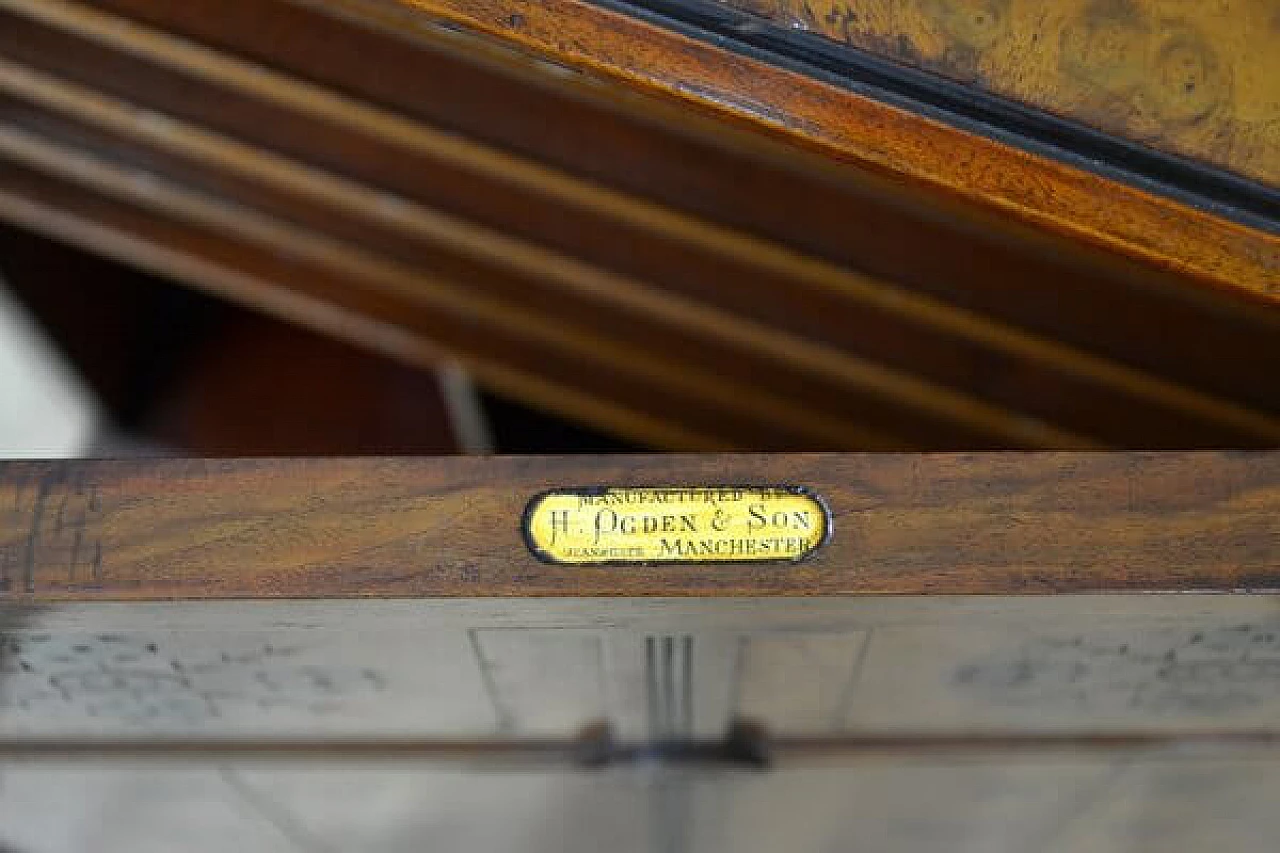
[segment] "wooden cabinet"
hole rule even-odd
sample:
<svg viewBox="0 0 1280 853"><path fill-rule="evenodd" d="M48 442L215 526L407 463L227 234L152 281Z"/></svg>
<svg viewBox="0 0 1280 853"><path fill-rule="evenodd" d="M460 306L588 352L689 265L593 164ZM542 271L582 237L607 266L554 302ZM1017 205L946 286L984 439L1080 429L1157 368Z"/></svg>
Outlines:
<svg viewBox="0 0 1280 853"><path fill-rule="evenodd" d="M1268 453L910 456L726 456L21 464L0 465L0 617L0 756L5 763L0 840L29 851L241 844L246 850L335 849L601 850L1180 851L1254 849L1275 830L1280 643L1274 596L1280 553L1280 457ZM718 497L726 513L745 486L804 486L829 510L830 536L805 561L580 565L546 563L522 538L523 510L549 488L734 485Z"/></svg>

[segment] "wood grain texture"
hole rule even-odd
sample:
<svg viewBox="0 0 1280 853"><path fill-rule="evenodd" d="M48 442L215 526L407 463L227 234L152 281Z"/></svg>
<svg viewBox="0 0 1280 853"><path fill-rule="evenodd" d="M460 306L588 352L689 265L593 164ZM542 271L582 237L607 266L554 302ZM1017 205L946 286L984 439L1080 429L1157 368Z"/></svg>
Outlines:
<svg viewBox="0 0 1280 853"><path fill-rule="evenodd" d="M1194 211L1168 200L886 105L790 71L784 70L573 0L329 0L334 6L358 9L407 5L568 60L604 74L637 82L670 97L759 125L875 171L917 183L921 190L976 202L989 213L1001 213L1088 245L1103 247L1157 266L1199 278L1230 291L1273 299L1280 284L1280 238Z"/></svg>
<svg viewBox="0 0 1280 853"><path fill-rule="evenodd" d="M0 478L0 561L8 601L281 597L362 597L521 595L780 595L998 593L1130 590L1275 590L1280 562L1280 455L1276 454L1051 454L880 456L711 456L290 461L204 461L5 463ZM522 542L519 518L529 498L547 488L586 485L678 485L719 483L795 484L810 487L826 498L833 515L834 537L815 557L798 565L570 567L540 563Z"/></svg>
<svg viewBox="0 0 1280 853"><path fill-rule="evenodd" d="M492 388L663 448L765 450L1270 447L1280 441L1280 402L1272 390L1280 361L1280 314L1265 295L1277 268L1275 239L807 79L585 5L520 12L515 33L486 24L487 6L456 13L388 3L198 2L2 0L0 13L0 216L418 364L457 358ZM1143 233L1174 236L1180 255L1161 260L1045 226L1021 206L979 199L985 182L1019 174L1060 217L1079 202L1092 216L1150 203ZM1229 267L1185 265L1208 242ZM1075 202L1060 194L1071 181L1092 188ZM621 42L645 55L643 81ZM943 159L965 174L937 174ZM576 42L545 40L554 28Z"/></svg>
<svg viewBox="0 0 1280 853"><path fill-rule="evenodd" d="M1271 0L1224 0L1212 4L1185 0L1073 0L1048 4L1026 0L879 0L853 3L842 0L723 0L789 28L805 30L1041 108L1151 146L1232 170L1274 186L1280 186L1280 53L1273 48L1280 35L1280 11Z"/></svg>

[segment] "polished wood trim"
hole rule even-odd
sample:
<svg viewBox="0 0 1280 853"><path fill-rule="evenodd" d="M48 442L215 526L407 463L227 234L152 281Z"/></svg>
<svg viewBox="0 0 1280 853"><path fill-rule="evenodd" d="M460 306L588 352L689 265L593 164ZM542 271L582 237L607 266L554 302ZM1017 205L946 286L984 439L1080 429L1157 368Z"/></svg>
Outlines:
<svg viewBox="0 0 1280 853"><path fill-rule="evenodd" d="M667 95L758 123L841 156L948 192L1079 241L1116 251L1179 274L1192 276L1227 293L1273 301L1280 298L1280 236L1232 223L1176 202L995 141L975 135L807 77L575 0L324 0L358 14L399 3L614 77L621 77Z"/></svg>
<svg viewBox="0 0 1280 853"><path fill-rule="evenodd" d="M527 120L504 119L503 127L481 127L476 118L436 88L428 100L415 96L386 75L363 74L356 52L373 48L369 33L356 28L341 29L344 38L324 38L324 16L306 15L297 7L272 3L270 10L259 5L219 4L217 10L202 14L199 3L172 7L143 2L98 3L190 35L206 44L226 44L236 55L213 52L196 43L153 32L121 19L65 3L41 4L35 12L20 1L24 15L34 15L44 22L115 46L168 67L198 69L224 86L243 87L259 98L288 105L291 111L318 116L321 109L325 120L346 124L353 118L372 132L393 131L400 145L435 145L438 140L423 135L427 113L454 122L464 134L477 135L518 148L530 145L552 145L550 140L533 140L525 137ZM1098 314L1124 314L1138 309L1148 313L1155 311L1151 298L1168 302L1159 310L1178 312L1177 302L1198 297L1181 282L1142 274L1131 263L1123 274L1145 290L1143 309L1122 302L1139 298L1127 296L1131 283L1095 283L1099 270L1079 269L1071 274L1002 259L993 269L1008 269L1008 274L990 275L990 281L968 282L963 293L952 293L941 283L950 275L946 264L931 266L927 258L912 259L924 266L908 287L894 286L886 288L883 280L845 275L839 286L842 291L883 310L908 311L930 323L944 322L937 307L956 308L937 302L919 302L920 290L933 290L952 302L962 301L982 310L949 315L945 321L952 333L995 339L1002 348L1014 348L1022 357L1049 358L1072 365L1073 370L1090 370L1093 365L1063 357L1072 349L1054 351L1035 346L1050 335L1072 344L1072 335L1089 326L1087 338L1091 346L1105 345L1118 360L1147 358L1150 352L1134 351L1134 330L1130 327L1122 334L1114 334L1096 322ZM663 103L649 99L637 99L632 93L615 88L602 95L597 81L585 80L581 74L548 78L545 69L541 79L530 81L536 89L521 89L527 110L535 113L553 103L568 111L566 121L574 121L591 113L586 107L574 111L573 102L606 99L612 107L638 111L637 121L668 121L678 125L688 144L661 143L671 150L659 149L655 137L641 144L653 150L643 175L636 178L649 192L659 190L652 171L659 162L664 169L677 169L682 164L688 164L677 181L680 186L705 183L689 171L709 158L723 164L724 155L690 140L714 140L719 148L729 144L771 164L769 168L784 168L794 173L808 174L811 182L821 175L824 181L860 187L860 192L872 192L883 205L886 194L899 196L898 203L905 203L902 176L888 176L881 170L853 169L848 157L806 157L798 140L787 138L785 147L759 133L733 132L733 124L705 121L705 111L662 109ZM814 183L805 185L803 194L797 184L789 196L807 199L814 212L809 218L792 216L786 196L779 196L776 214L766 223L757 202L730 204L725 184L707 188L706 196L726 200L713 212L701 212L730 225L733 217L756 216L749 226L743 221L744 237L765 227L774 239L769 242L747 240L723 247L739 254L750 248L754 253L742 256L757 265L764 263L759 252L777 253L776 240L784 236L796 246L855 265L875 264L878 258L865 254L871 247L848 254L851 241L859 241L858 231L839 226L840 219L825 219L827 202L819 199L836 190ZM393 50L397 65L407 76L421 75L420 86L436 86L431 80L442 75L439 61L398 41L405 35L415 36L429 51L465 52L467 62L491 61L500 65L488 43L467 39L455 30L441 31L429 16L401 11L395 33L378 34L384 52ZM643 222L647 228L663 219L666 236L675 239L674 232L684 229L699 240L716 230L678 217L681 210L700 201L697 194L679 199L667 198L667 214L677 213L677 219L655 218L655 208L634 208L636 186L626 188L633 197L624 198L602 186L576 183L574 205L582 204L585 191L592 198L594 214L616 218L625 207L628 221ZM990 233L977 240L978 232L1012 233L1021 230L1008 216L990 214L978 216L973 205L960 205L958 200L916 187L910 203L932 216L966 221L975 254L1005 251L1002 244L989 243ZM597 180L605 177L596 158L564 160L563 139L555 152L545 147L546 162ZM260 65L247 65L241 58L267 59L311 80L329 83L337 89L366 99L358 101L304 84L298 77L289 78ZM1275 239L1245 229L1251 240L1260 240L1271 249L1229 253L1232 258L1261 260L1269 271L1275 268ZM939 240L938 258L946 258L954 250L937 230L920 223L913 226L920 241ZM1055 313L1046 315L1024 301L1033 297L1038 305L1044 305L1045 294L1025 284L1029 281L1038 282L1048 291L1060 293ZM1247 375L1254 366L1244 359L1234 366L1235 386L1242 395L1260 386ZM1038 251L1050 253L1057 261L1071 257L1075 249L1060 240L1055 245L1040 245ZM291 41L295 31L306 28L310 38L326 45L332 56L317 55L313 44ZM1066 300L1080 298L1088 291L1094 307L1083 317L1077 315ZM1204 339L1205 345L1225 354L1231 349L1232 335L1214 336L1214 340ZM1206 380L1204 361L1180 364L1177 368L1195 375L1196 383ZM763 174L758 170L744 170L737 183L743 187L759 185ZM496 96L498 81L477 82L476 97ZM529 75L531 66L545 67L525 57L516 69L506 68L504 73ZM898 253L890 254L890 246L880 246L888 262L901 265L906 259ZM1169 316L1156 321L1152 313L1152 324L1179 326L1183 319ZM492 168L502 157L472 163L467 168ZM1027 339L1027 325L1040 326L1049 333ZM817 258L800 256L814 271L829 275L832 268L812 267ZM954 131L971 146L982 146L986 141ZM221 99L224 111L244 113L243 104L230 105ZM168 103L168 110L195 109L200 99L193 105ZM396 178L401 187L407 187L413 176L401 173ZM1115 200L1091 204L1095 210L1109 210ZM563 174L554 181L557 192L567 191ZM453 140L452 157L467 143L445 135ZM1250 322L1265 322L1268 314L1251 313ZM1178 222L1168 211L1162 217L1165 227ZM384 104L400 110L399 116L370 104ZM1212 310L1219 313L1231 306L1219 299ZM377 19L361 13L354 22L364 24ZM1198 335L1214 334L1211 328L1199 323ZM621 140L618 129L609 128L609 140ZM620 173L607 177L615 185L627 176ZM1011 342L1008 337L1012 325L1022 325ZM1001 161L998 157L989 172L1000 173ZM206 115L204 121L224 120L222 115ZM540 179L538 192L546 191L551 185ZM977 259L963 258L962 266L971 266ZM345 170L353 166L348 159L338 167ZM734 233L719 226L720 237ZM1007 324L990 325L992 319L1006 320ZM421 120L405 123L405 116L413 116ZM1148 367L1161 374L1167 367ZM574 155L591 154L578 147ZM880 217L882 227L889 227L886 217ZM455 69L446 73L456 77L461 71ZM1177 295L1172 301L1165 297L1172 291ZM325 3L323 8L332 12L333 4ZM151 92L151 97L161 97L165 93ZM503 53L508 65L515 61ZM180 87L190 91L189 82ZM118 66L111 73L123 73ZM796 92L809 91L803 85Z"/></svg>
<svg viewBox="0 0 1280 853"><path fill-rule="evenodd" d="M137 30L128 30L128 50L182 68L200 67L204 75L305 113L312 113L432 154L457 167L493 175L555 200L671 239L776 272L788 280L909 317L926 325L1024 359L1043 361L1076 376L1097 377L1128 392L1234 424L1239 428L1280 440L1280 423L1112 362L1103 360L878 280L608 188L578 180L538 164L431 128L237 61L158 38L143 40ZM267 177L331 198L337 181L316 174L290 175L289 161L171 119L138 121L138 108L90 93L15 64L0 63L0 87L51 104L60 109L170 148L197 154L204 164L242 169L260 180ZM851 368L868 384L890 383L898 395L927 404L939 391L864 362ZM383 195L365 199L354 207L365 215L410 219L412 202ZM1058 447L1079 446L1088 442L1068 432L1029 425L1027 436L1008 435L1008 439ZM678 315L693 310L692 304L668 297L647 303ZM937 402L963 418L965 408L975 417L984 418L976 401ZM982 426L997 431L1020 427L997 415L985 418ZM595 291L617 296L629 287L613 275L609 287ZM530 247L521 246L522 252L510 259L525 268L539 266L528 258ZM500 259L516 243L508 239L502 249L492 248L492 255ZM465 224L452 223L450 239L456 243ZM489 241L501 236L488 232Z"/></svg>
<svg viewBox="0 0 1280 853"><path fill-rule="evenodd" d="M476 246L470 255L514 262L516 269L544 271L543 278L565 279L579 294L619 302L718 335L716 328L741 339L740 322L725 330L726 315L713 313L664 292L663 296L634 281L593 269L482 228L475 227L385 192L321 173L290 160L167 117L154 116L136 107L10 63L0 64L0 86L8 92L146 144L150 149L139 157L141 167L162 164L166 175L184 171L184 165L158 158L171 151L194 162L183 174L184 180L208 184L207 175L225 170L234 172L261 199L260 186L277 185L312 202L337 206L345 217L366 218L401 232L406 231L455 246ZM1115 364L1054 344L878 282L831 267L823 272L843 291L854 285L871 303L927 322L926 328L963 335L977 345L995 345L1001 354L1045 361L1068 376L1038 375L1033 382L1046 399L1070 398L1081 393L1081 380L1102 380L1109 388L1105 393L1133 394L1169 410L1161 418L1161 430L1170 442L1177 443L1179 416L1221 421L1244 433L1275 438L1280 430L1273 420ZM802 345L799 359L835 377L842 375L857 385L879 388L907 403L970 423L1008 441L1033 446L1071 447L1088 443L1064 430L1047 428L1026 417L1017 418L878 365ZM797 341L765 333L765 337L782 341L771 349L776 357L796 350ZM99 136L84 142L93 151L113 148L113 141ZM724 247L725 254L747 246L768 248L766 244L740 240ZM1091 410L1124 411L1124 403L1098 402ZM932 370L959 364L953 356L938 359ZM879 319L855 334L864 337L885 324ZM745 330L749 339L760 341L761 328ZM787 272L804 273L806 258ZM901 331L916 341L924 341L909 328ZM15 116L19 123L32 121L28 113ZM371 237L367 230L355 239L363 243ZM296 203L287 215L300 216ZM1054 381L1067 384L1055 392ZM226 191L225 178L217 189Z"/></svg>
<svg viewBox="0 0 1280 853"><path fill-rule="evenodd" d="M1266 335L1280 315L1177 279L1081 255L1068 244L1004 239L1019 229L961 203L750 126L581 73L555 80L541 59L500 51L493 40L439 28L439 20L400 10L431 36L411 39L378 30L376 15L343 20L290 3L224 4L217 15L124 2L117 16L72 3L0 0L4 59L0 63L0 113L17 126L7 158L65 183L57 192L73 209L105 211L100 199L71 200L69 185L134 206L127 217L169 215L240 246L293 235L310 265L325 268L330 296L349 314L371 295L369 270L396 270L399 290L377 284L378 299L435 311L404 288L419 274L455 296L453 307L482 303L504 318L506 332L594 360L598 329L612 329L600 366L660 388L676 433L713 440L662 446L851 447L961 446L1080 447L1151 442L1170 447L1267 445L1280 438ZM500 91L503 80L532 99L528 106L581 120L588 138L617 142L647 164L641 183L601 157L565 158L574 135L519 137L527 127L499 113L466 115L465 98ZM349 64L350 52L381 46L422 92ZM888 264L907 263L904 281L854 270L879 261L874 228L891 234ZM1214 359L1176 355L1168 339L1194 336ZM444 105L434 69L450 73L460 94ZM586 396L641 407L596 385ZM627 352L652 339L664 341L659 354ZM24 210L48 201L20 189ZM353 277L350 295L341 298L337 281ZM192 212L220 210L216 226ZM329 77L320 45L335 50ZM798 200L814 205L811 217L797 216ZM794 301L793 310L777 311L780 294ZM687 406L699 426L673 413ZM124 14L174 30L163 33ZM552 380L585 389L569 375Z"/></svg>
<svg viewBox="0 0 1280 853"><path fill-rule="evenodd" d="M26 602L300 597L307 598L462 596L1003 594L1124 591L1275 591L1280 588L1280 453L1133 453L1129 454L763 455L461 459L274 460L6 463L0 466L0 554L8 600ZM801 564L566 566L542 563L527 550L519 523L527 500L548 488L589 485L681 485L726 483L803 485L823 496L831 511L835 531L827 546Z"/></svg>
<svg viewBox="0 0 1280 853"><path fill-rule="evenodd" d="M929 0L811 0L802 4L785 0L716 0L801 34L804 40L823 38L843 43L848 54L869 53L963 83L970 91L995 93L1147 146L1199 160L1280 188L1280 54L1273 48L1279 27L1273 0L1220 0L1214 4L1158 0L1131 0L1122 4L1059 0L1050 6L1034 2Z"/></svg>

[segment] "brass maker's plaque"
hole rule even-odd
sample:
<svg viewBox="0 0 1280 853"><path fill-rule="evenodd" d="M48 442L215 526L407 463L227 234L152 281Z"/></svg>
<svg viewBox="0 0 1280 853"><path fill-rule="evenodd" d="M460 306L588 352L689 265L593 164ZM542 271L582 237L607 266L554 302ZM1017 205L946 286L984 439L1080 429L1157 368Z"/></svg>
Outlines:
<svg viewBox="0 0 1280 853"><path fill-rule="evenodd" d="M722 486L706 487L581 488L552 490L532 498L523 517L523 534L530 549L541 561L575 565L795 561L808 557L824 544L832 532L829 512L819 497L803 488L784 486L752 487Z"/></svg>

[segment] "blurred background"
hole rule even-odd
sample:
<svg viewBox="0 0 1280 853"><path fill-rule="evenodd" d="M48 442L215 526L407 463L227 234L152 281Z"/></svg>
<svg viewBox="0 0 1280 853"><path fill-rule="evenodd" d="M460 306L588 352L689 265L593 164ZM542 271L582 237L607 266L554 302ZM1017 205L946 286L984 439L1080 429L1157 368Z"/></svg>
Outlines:
<svg viewBox="0 0 1280 853"><path fill-rule="evenodd" d="M435 370L402 363L20 230L0 228L0 458L68 458L73 457L327 455L583 452L626 451L645 447L480 389L461 367L444 362Z"/></svg>
<svg viewBox="0 0 1280 853"><path fill-rule="evenodd" d="M540 453L615 452L701 448L655 429L651 441L594 419L592 406L578 407L579 417L547 405L490 391L449 357L402 359L356 342L295 325L287 314L277 317L21 229L0 226L0 458ZM1260 417L1261 431L1238 432L1208 419L1191 427L1120 399L1109 405L1068 403L1079 420L1098 429L1119 428L1120 440L1104 445L1130 448L1268 446L1268 422ZM886 445L933 450L1096 446L1074 434L1041 429L1036 443L1000 436L1004 424L1037 423L1010 411L987 436L928 417L910 423ZM738 449L886 449L882 436L817 434L816 439L753 424L756 444L734 444ZM1013 362L965 367L965 390L1016 384L1020 372L1036 373L1035 365ZM1241 354L1263 366L1276 360L1279 339L1242 340L1240 354L1217 354L1217 369L1229 373ZM656 399L645 415L655 423L680 422L682 411ZM825 398L803 400L790 414L820 424ZM1051 389L1023 397L1029 408L1041 404ZM884 410L901 425L898 400L888 399ZM874 421L878 410L864 406L859 412ZM725 435L733 435L735 421L723 420ZM643 394L629 393L628 403L646 399ZM761 392L777 391L761 379ZM1196 359L1194 343L1183 358ZM704 449L717 448L714 435Z"/></svg>

